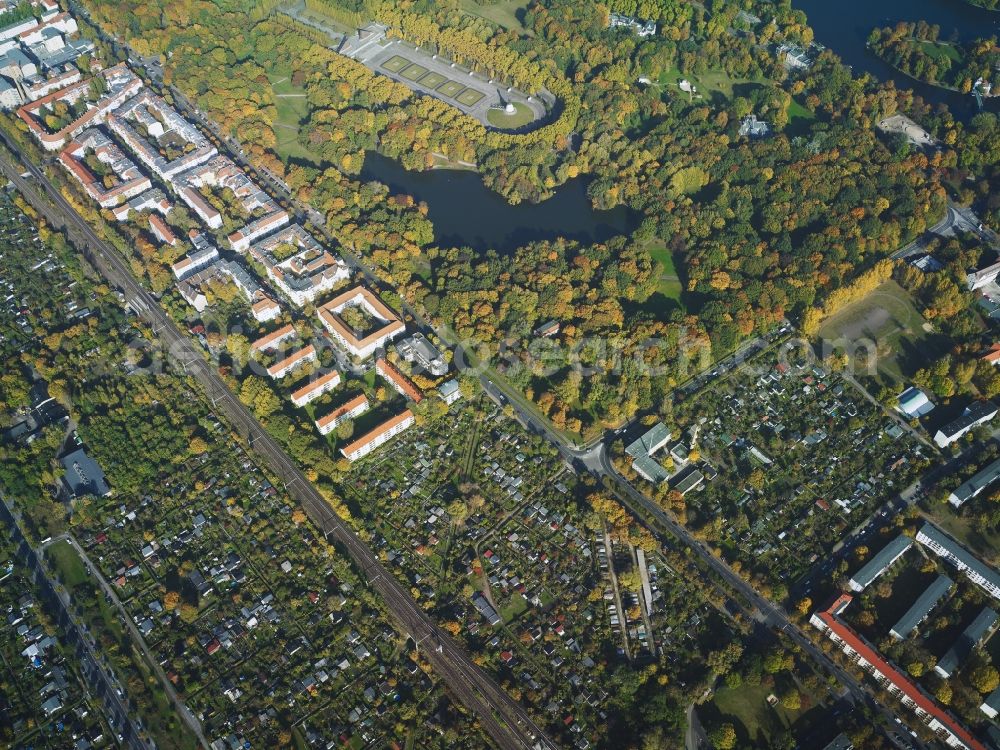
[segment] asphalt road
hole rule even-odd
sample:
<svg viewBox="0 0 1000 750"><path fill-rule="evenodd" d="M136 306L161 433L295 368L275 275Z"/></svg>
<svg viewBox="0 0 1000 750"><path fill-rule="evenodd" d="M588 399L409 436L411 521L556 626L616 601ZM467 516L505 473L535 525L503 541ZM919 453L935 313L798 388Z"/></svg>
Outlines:
<svg viewBox="0 0 1000 750"><path fill-rule="evenodd" d="M122 273L133 285L142 316L162 318L171 331L163 341L178 349L178 360L190 367L189 373L202 382L217 408L222 409L279 476L286 477L286 486L327 536L341 541L378 589L409 634L422 645L429 638L433 650L424 649L435 668L447 679L456 693L468 706L471 697L462 693L462 684L487 691L484 696L476 692L475 706L469 706L482 717L488 715L483 725L501 747L555 747L533 724L523 708L492 683L442 631L436 627L358 538L346 529L287 456L232 394L191 343L175 328L152 297L133 279L121 259L108 248L102 257L113 258ZM784 632L843 683L855 700L868 702L891 720L895 715L873 700L860 683L831 660L791 622L786 613L757 592L721 560L613 469L602 441L580 448L570 445L546 423L506 395L504 386L483 374L480 379L485 391L502 404L510 402L525 425L551 441L570 465L582 465L596 475L608 476L622 487L629 499L702 558L728 585L756 607L761 622ZM171 88L178 109L212 133L226 146L235 162L262 180L291 205L297 219L309 218L327 239L337 241L323 226L322 216L293 198L283 180L248 163L238 143L222 132L177 90ZM990 230L978 230L978 221L970 210L949 205L945 218L927 231L943 235L955 230L974 231L992 242L998 238ZM375 284L377 275L346 247L340 245L343 257ZM711 370L697 375L682 388L683 393L693 392L726 363L724 359ZM918 251L926 236L892 254L901 257ZM516 728L513 746L504 743L511 741L511 727L492 716L495 709ZM99 242L88 227L57 194L58 202ZM422 327L434 330L413 308L403 307ZM733 364L759 350L760 346L729 356ZM439 664L429 657L434 653L446 658ZM146 69L157 80L157 70ZM436 331L446 341L446 332ZM404 614L394 612L398 605Z"/></svg>
<svg viewBox="0 0 1000 750"><path fill-rule="evenodd" d="M785 635L844 686L855 704L867 704L881 713L890 724L895 720L895 714L883 705L875 701L861 683L835 662L792 621L784 610L760 594L721 559L715 556L707 546L665 512L652 500L638 490L616 471L605 451L602 455L604 473L614 479L632 502L674 536L695 551L727 585L741 595L756 608L756 617L762 624Z"/></svg>
<svg viewBox="0 0 1000 750"><path fill-rule="evenodd" d="M511 404L526 427L545 437L556 447L567 462L583 467L596 476L609 478L619 487L627 503L640 518L650 519L684 545L692 549L729 589L741 595L754 609L748 613L763 625L788 637L825 670L830 673L844 686L851 701L857 705L866 704L881 714L894 727L895 714L874 699L864 685L835 662L792 621L786 612L758 592L727 564L656 503L619 474L611 462L605 443L598 443L586 449L576 449L566 444L565 440L545 423L508 396L500 385L484 375L479 379L487 393L500 404ZM780 332L759 339L696 376L684 387L691 393L710 379L719 376L777 339Z"/></svg>
<svg viewBox="0 0 1000 750"><path fill-rule="evenodd" d="M209 748L209 743L197 719L180 697L164 672L159 660L150 652L143 637L120 600L116 591L100 573L86 552L71 534L64 533L42 545L42 549L58 541L64 541L71 545L85 564L106 597L120 613L121 619L132 638L133 643L140 652L157 678L176 711L203 748Z"/></svg>
<svg viewBox="0 0 1000 750"><path fill-rule="evenodd" d="M556 747L522 707L481 670L455 641L439 628L363 542L336 515L287 454L230 391L217 372L204 358L193 342L181 333L153 296L132 276L127 263L115 250L105 244L54 187L40 169L26 160L14 143L0 133L0 139L23 164L48 199L43 201L30 180L21 176L22 169L0 158L0 169L54 226L64 227L107 281L123 292L130 307L151 325L170 358L201 384L216 409L220 411L281 480L292 497L298 501L327 538L340 543L368 578L370 586L382 597L401 630L417 643L431 665L448 685L453 696L475 714L486 734L503 750L523 750Z"/></svg>
<svg viewBox="0 0 1000 750"><path fill-rule="evenodd" d="M958 231L975 234L984 242L997 246L1000 242L997 234L990 229L983 226L978 217L971 208L959 206L949 201L945 217L940 221L925 231L921 236L892 254L891 258L904 258L922 253L934 235L945 237L953 236Z"/></svg>
<svg viewBox="0 0 1000 750"><path fill-rule="evenodd" d="M133 750L149 750L155 746L151 741L147 743L138 725L130 714L124 692L110 668L103 667L89 636L71 613L69 596L52 578L40 555L28 542L16 517L4 499L0 499L0 514L11 530L13 538L18 544L18 555L23 558L34 577L55 616L63 642L74 649L89 691L100 700L106 716L119 737L120 744Z"/></svg>

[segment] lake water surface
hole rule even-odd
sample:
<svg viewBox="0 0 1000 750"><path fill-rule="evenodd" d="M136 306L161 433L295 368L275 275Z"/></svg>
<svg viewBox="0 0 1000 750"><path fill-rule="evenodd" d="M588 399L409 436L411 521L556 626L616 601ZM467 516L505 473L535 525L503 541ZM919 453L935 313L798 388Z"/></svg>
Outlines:
<svg viewBox="0 0 1000 750"><path fill-rule="evenodd" d="M428 204L428 216L433 224L437 243L443 246L468 246L481 251L491 248L506 254L529 242L563 237L585 243L602 242L618 235L631 233L637 227L641 216L623 206L605 211L594 210L586 193L586 182L583 178L574 179L556 189L552 198L536 204L525 202L515 206L484 185L480 174L470 171L442 169L426 171L407 171L397 161L374 152L368 152L361 174L362 179L383 182L395 193L404 193Z"/></svg>
<svg viewBox="0 0 1000 750"><path fill-rule="evenodd" d="M587 182L581 177L558 187L552 197L538 204L524 202L514 207L484 185L476 172L454 170L408 171L394 160L371 151L366 157L361 177L386 183L393 192L407 194L427 204L437 243L444 246L468 246L481 251L491 248L506 254L530 241L547 240L563 237L587 243L604 241L634 231L641 217L623 206L607 211L593 210L586 192ZM956 116L967 118L976 112L975 98L920 83L892 69L867 50L865 41L873 27L921 19L940 26L942 39L966 40L1000 34L1000 13L987 11L958 0L793 0L793 6L805 12L818 42L830 48L858 73L866 71L883 80L894 80L897 88L910 88L928 102L946 103ZM996 110L997 98L987 100L987 107Z"/></svg>
<svg viewBox="0 0 1000 750"><path fill-rule="evenodd" d="M792 6L806 13L809 25L814 29L816 42L828 47L857 72L868 72L883 80L894 80L897 88L911 88L926 101L936 103L945 102L957 116L968 117L976 111L975 98L921 83L901 73L884 63L867 49L865 41L873 28L892 25L899 21L924 21L940 26L940 39L962 41L1000 34L1000 13L988 11L971 5L961 0L792 0ZM992 110L997 108L996 99L987 100L987 107Z"/></svg>

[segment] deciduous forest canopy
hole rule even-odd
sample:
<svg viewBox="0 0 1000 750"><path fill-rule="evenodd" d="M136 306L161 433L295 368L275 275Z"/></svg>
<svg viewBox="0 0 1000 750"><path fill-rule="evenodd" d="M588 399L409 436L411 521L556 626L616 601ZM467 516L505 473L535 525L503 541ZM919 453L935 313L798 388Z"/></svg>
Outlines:
<svg viewBox="0 0 1000 750"><path fill-rule="evenodd" d="M284 177L295 193L322 212L343 241L365 255L408 300L460 334L496 345L505 335L525 335L548 318L562 323L561 339L571 346L592 335L619 340L627 360L651 337L664 343L650 355L669 365L666 377L649 379L627 363L618 374L582 379L568 366L542 378L525 369L510 374L558 425L585 432L657 403L680 376L673 368L684 344L724 351L787 316L797 318L942 217L947 198L941 181L974 172L986 181L994 170L996 117L985 113L964 126L943 109L932 112L911 95L865 77L854 78L830 51L822 51L807 72L789 73L775 47L778 43L808 44L813 37L804 16L788 4L748 0L699 4L667 0L615 0L607 5L573 0L535 0L521 12L522 30L508 30L461 10L459 2L310 0L309 9L333 19L376 18L397 35L467 62L533 92L545 88L560 101L546 125L526 134L499 134L437 99L423 96L330 49L330 37L283 14L276 4L239 0L155 2L93 0L95 19L125 35L140 54L164 54L166 80L193 96L199 105L240 139L253 159ZM590 247L564 241L531 243L509 258L435 245L425 207L357 177L368 150L377 150L414 169L430 166L436 154L476 163L485 183L510 201L543 200L561 183L583 174L596 207L627 205L646 217L635 234ZM927 154L876 131L876 122L901 109L913 113L945 143L943 150ZM286 78L306 95L307 107L299 128L297 156L282 155L277 132L282 126L274 83ZM650 250L662 247L677 265L683 287L679 303L656 294L660 268ZM609 12L631 13L658 22L660 32L646 39L607 25ZM739 134L740 121L751 112L771 126L771 137L755 140ZM676 86L683 77L700 83L698 96L688 96Z"/></svg>

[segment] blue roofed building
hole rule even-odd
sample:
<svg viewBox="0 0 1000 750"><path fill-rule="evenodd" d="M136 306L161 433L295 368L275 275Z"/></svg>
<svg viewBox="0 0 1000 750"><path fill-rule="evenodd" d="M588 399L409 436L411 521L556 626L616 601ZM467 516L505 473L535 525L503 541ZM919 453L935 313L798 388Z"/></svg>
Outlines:
<svg viewBox="0 0 1000 750"><path fill-rule="evenodd" d="M934 404L931 403L926 395L919 389L915 387L910 387L901 394L898 399L898 407L907 417L914 418L922 417L934 409Z"/></svg>
<svg viewBox="0 0 1000 750"><path fill-rule="evenodd" d="M63 481L71 497L78 497L86 495L95 495L104 496L110 494L111 489L101 468L81 447L60 459L61 464L64 470Z"/></svg>
<svg viewBox="0 0 1000 750"><path fill-rule="evenodd" d="M995 629L998 621L998 614L992 609L985 607L965 629L953 645L941 658L935 667L935 671L944 678L949 678L961 665L974 649L979 647L991 636Z"/></svg>
<svg viewBox="0 0 1000 750"><path fill-rule="evenodd" d="M908 610L890 630L890 635L900 640L908 638L948 593L954 582L946 576L940 574L925 590Z"/></svg>

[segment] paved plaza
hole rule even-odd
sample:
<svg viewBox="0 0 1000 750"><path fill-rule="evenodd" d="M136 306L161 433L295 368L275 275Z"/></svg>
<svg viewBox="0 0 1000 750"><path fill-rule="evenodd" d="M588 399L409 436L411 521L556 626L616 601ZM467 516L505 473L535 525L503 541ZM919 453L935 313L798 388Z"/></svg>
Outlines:
<svg viewBox="0 0 1000 750"><path fill-rule="evenodd" d="M453 106L490 127L488 116L490 109L507 102L521 103L531 109L536 122L545 117L546 109L542 101L515 88L507 87L438 55L431 54L408 43L386 36L386 27L373 23L346 39L339 52L359 61L371 69L403 84L415 91L435 97Z"/></svg>

